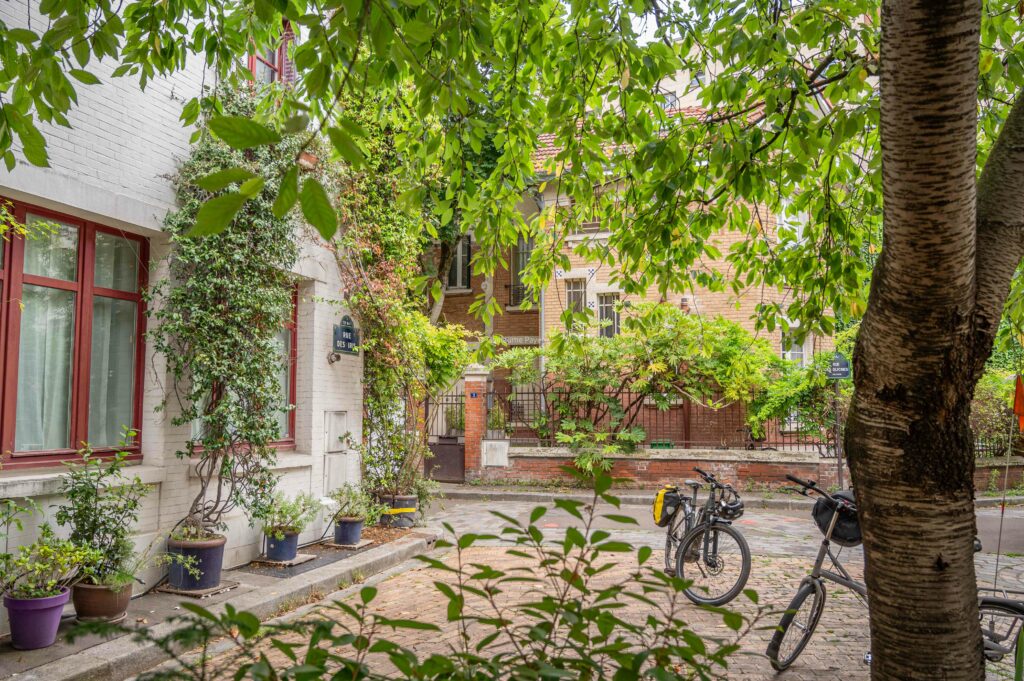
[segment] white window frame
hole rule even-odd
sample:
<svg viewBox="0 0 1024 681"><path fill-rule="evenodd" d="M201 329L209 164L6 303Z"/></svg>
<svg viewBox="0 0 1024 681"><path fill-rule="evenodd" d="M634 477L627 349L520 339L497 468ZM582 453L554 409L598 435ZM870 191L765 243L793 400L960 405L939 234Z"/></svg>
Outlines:
<svg viewBox="0 0 1024 681"><path fill-rule="evenodd" d="M598 322L602 324L599 329L599 335L603 337L614 337L620 333L620 314L617 308L620 298L620 294L616 292L604 292L597 294ZM603 322L611 320L611 325L604 325ZM606 317L606 312L609 313Z"/></svg>

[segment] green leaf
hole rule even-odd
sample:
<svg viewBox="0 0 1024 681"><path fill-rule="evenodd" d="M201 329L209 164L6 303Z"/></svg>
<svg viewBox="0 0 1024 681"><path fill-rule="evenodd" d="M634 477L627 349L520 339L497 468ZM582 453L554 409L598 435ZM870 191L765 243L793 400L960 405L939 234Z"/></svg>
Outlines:
<svg viewBox="0 0 1024 681"><path fill-rule="evenodd" d="M272 211L275 216L282 219L292 208L298 199L298 167L293 164L286 172L281 182L277 196L272 207Z"/></svg>
<svg viewBox="0 0 1024 681"><path fill-rule="evenodd" d="M229 193L209 200L201 207L197 215L195 224L186 234L191 237L214 235L220 233L230 225L235 216L249 197L239 193Z"/></svg>
<svg viewBox="0 0 1024 681"><path fill-rule="evenodd" d="M337 216L322 185L315 178L307 178L303 183L299 197L302 212L307 221L314 226L325 240L330 240L337 231Z"/></svg>
<svg viewBox="0 0 1024 681"><path fill-rule="evenodd" d="M244 195L250 197L257 195L263 188L265 184L264 178L260 177L253 177L242 184L239 189L239 192Z"/></svg>
<svg viewBox="0 0 1024 681"><path fill-rule="evenodd" d="M378 591L375 587L369 586L365 586L360 591L360 598L363 604L368 604L377 596Z"/></svg>
<svg viewBox="0 0 1024 681"><path fill-rule="evenodd" d="M209 125L210 130L220 139L233 148L238 149L245 149L268 144L275 144L281 141L280 135L275 131L247 118L240 116L220 116L210 120Z"/></svg>
<svg viewBox="0 0 1024 681"><path fill-rule="evenodd" d="M290 134L298 133L307 130L309 123L309 117L305 114L300 113L289 118L285 121L282 127L283 131Z"/></svg>
<svg viewBox="0 0 1024 681"><path fill-rule="evenodd" d="M434 28L425 22L414 19L405 23L402 28L404 34L411 43L416 44L425 42L431 38L434 34Z"/></svg>
<svg viewBox="0 0 1024 681"><path fill-rule="evenodd" d="M25 118L19 126L15 128L23 147L22 151L26 159L32 164L41 167L49 167L48 158L45 139L36 127Z"/></svg>
<svg viewBox="0 0 1024 681"><path fill-rule="evenodd" d="M67 72L77 80L88 85L94 85L102 83L95 75L87 71L80 69L71 69Z"/></svg>
<svg viewBox="0 0 1024 681"><path fill-rule="evenodd" d="M219 191L234 183L243 182L255 177L253 173L241 168L231 168L215 172L195 180L195 184L201 188L211 192Z"/></svg>
<svg viewBox="0 0 1024 681"><path fill-rule="evenodd" d="M365 158L363 152L354 142L351 136L339 128L331 127L327 132L333 147L343 158L354 166L359 166L363 164Z"/></svg>

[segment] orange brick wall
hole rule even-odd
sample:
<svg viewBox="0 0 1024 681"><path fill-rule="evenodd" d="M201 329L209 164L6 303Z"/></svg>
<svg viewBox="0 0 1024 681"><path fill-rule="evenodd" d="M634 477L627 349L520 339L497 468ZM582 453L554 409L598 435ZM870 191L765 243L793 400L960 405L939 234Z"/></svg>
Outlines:
<svg viewBox="0 0 1024 681"><path fill-rule="evenodd" d="M481 464L481 443L486 433L486 415L487 373L467 373L464 382L465 426L465 448L464 453L465 473L468 480L477 477Z"/></svg>
<svg viewBox="0 0 1024 681"><path fill-rule="evenodd" d="M499 268L493 275L493 295L502 308L503 313L495 317L493 324L493 332L502 336L539 336L539 313L537 309L523 310L508 305L510 299L511 273L507 268ZM459 290L447 292L443 303L441 319L448 322L460 324L472 332L479 334L484 332L484 324L478 317L470 313L469 308L483 292L485 276L471 271L471 288L467 291ZM511 261L511 252L504 254L507 262ZM476 245L471 243L472 252L476 253Z"/></svg>

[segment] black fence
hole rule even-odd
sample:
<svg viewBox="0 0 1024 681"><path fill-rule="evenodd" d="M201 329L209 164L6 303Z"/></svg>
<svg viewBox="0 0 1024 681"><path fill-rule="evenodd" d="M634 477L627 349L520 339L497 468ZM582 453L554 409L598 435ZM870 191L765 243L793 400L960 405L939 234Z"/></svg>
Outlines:
<svg viewBox="0 0 1024 681"><path fill-rule="evenodd" d="M620 405L619 410L588 404L582 396L558 390L545 391L529 387L514 387L504 382L496 382L488 398L489 426L502 427L514 446L559 447L557 435L567 420L586 420L597 430L624 430L638 428L644 436L637 446L642 448L731 449L816 453L823 458L836 457L836 428L809 424L796 417L768 420L756 433L748 426L744 406L736 402L716 409L685 399L653 398L631 392L611 393ZM1011 442L1009 437L992 438L977 436L975 440L975 455L981 457L1004 456ZM1024 456L1024 437L1012 438L1013 455Z"/></svg>
<svg viewBox="0 0 1024 681"><path fill-rule="evenodd" d="M739 402L713 408L682 398L667 395L657 396L623 391L607 393L606 399L589 401L582 395L560 390L547 390L496 383L488 398L489 412L500 411L501 415L488 421L502 425L513 446L559 446L558 432L570 431L582 421L599 431L633 431L639 439L636 446L653 449L690 448L812 452L824 457L835 457L835 429L812 426L796 418L770 420L757 433L748 426L744 408Z"/></svg>
<svg viewBox="0 0 1024 681"><path fill-rule="evenodd" d="M429 437L456 437L464 435L465 425L465 408L464 393L460 390L442 394L427 401L425 412L425 422Z"/></svg>

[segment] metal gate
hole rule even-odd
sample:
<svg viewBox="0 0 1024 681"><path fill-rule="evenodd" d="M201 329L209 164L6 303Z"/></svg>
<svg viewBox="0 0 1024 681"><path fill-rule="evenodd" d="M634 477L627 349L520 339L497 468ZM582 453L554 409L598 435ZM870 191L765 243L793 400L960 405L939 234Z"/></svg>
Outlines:
<svg viewBox="0 0 1024 681"><path fill-rule="evenodd" d="M428 400L426 404L425 418L428 435L429 447L433 456L424 461L424 474L431 479L441 482L461 483L465 481L465 446L464 442L465 412L464 393L460 390L443 394L434 399Z"/></svg>

